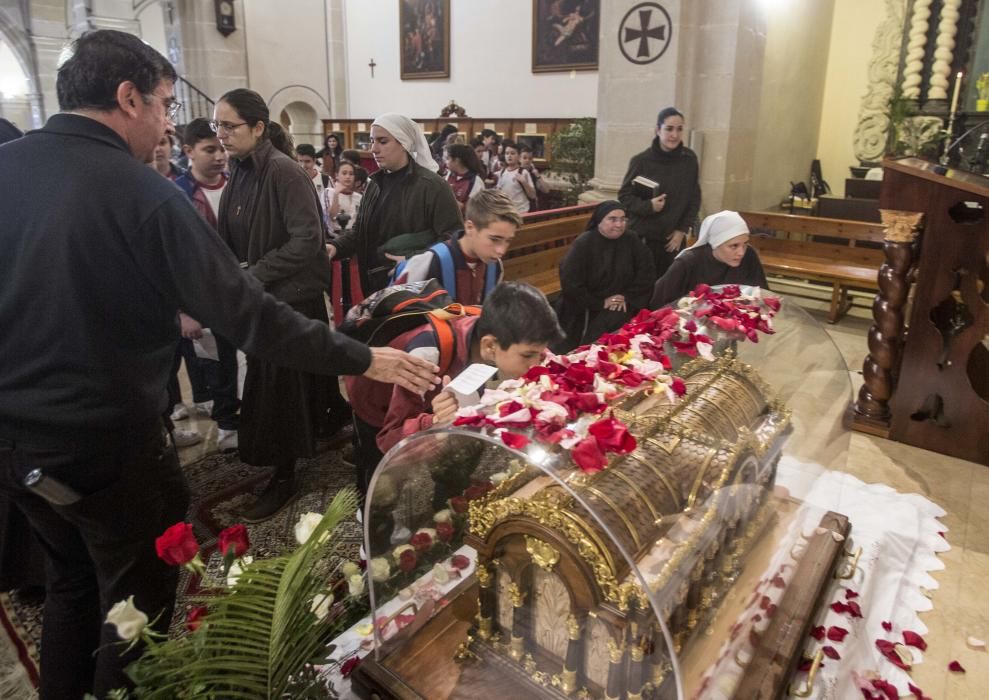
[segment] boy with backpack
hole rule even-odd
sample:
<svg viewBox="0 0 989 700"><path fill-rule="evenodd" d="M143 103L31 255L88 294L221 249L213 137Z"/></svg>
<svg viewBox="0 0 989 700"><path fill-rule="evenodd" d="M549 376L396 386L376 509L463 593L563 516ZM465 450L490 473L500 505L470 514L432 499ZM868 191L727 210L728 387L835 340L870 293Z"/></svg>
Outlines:
<svg viewBox="0 0 989 700"><path fill-rule="evenodd" d="M424 323L402 333L386 344L423 358L430 358L439 365L444 387L463 370L472 364L481 363L496 367L498 380L517 378L539 363L547 347L563 337L556 315L545 296L536 288L520 281L499 284L488 296L481 309L460 309L456 306L422 313ZM356 460L358 488L365 495L373 472L383 455L404 437L438 424L434 412L445 422L449 422L456 410L456 398L438 386L422 396L394 385L371 381L363 377L346 377L345 381L354 412Z"/></svg>
<svg viewBox="0 0 989 700"><path fill-rule="evenodd" d="M483 302L503 277L502 260L523 221L508 196L497 190L484 190L467 201L464 229L454 233L449 240L438 242L426 251L407 260L396 268L395 285L437 278L455 302L466 305L477 305Z"/></svg>

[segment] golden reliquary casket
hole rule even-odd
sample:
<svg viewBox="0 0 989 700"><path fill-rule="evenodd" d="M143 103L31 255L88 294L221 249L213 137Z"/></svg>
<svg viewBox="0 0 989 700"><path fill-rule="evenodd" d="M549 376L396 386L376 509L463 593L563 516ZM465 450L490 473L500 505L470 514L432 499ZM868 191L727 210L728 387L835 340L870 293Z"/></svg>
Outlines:
<svg viewBox="0 0 989 700"><path fill-rule="evenodd" d="M755 369L724 346L713 360L693 359L675 371L686 391L678 400L669 392L638 391L624 394L595 420L617 419L633 438L600 471L579 469L571 453L579 447L548 449L545 444L463 428L430 431L409 438L386 456L371 487L367 534L377 649L352 675L353 689L364 698L592 697L596 698L773 697L785 690L816 602L841 553L841 545L826 533L848 533L845 517L812 509L774 490L777 465L794 431L792 414Z"/></svg>

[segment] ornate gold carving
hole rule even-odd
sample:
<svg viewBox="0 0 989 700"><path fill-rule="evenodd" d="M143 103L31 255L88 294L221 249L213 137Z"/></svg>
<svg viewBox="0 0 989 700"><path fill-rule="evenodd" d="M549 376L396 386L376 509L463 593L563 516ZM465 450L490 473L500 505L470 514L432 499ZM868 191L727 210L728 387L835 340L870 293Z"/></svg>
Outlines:
<svg viewBox="0 0 989 700"><path fill-rule="evenodd" d="M454 655L454 661L461 662L468 660L479 660L479 657L469 648L473 642L473 638L469 633L467 636L467 640L459 645Z"/></svg>
<svg viewBox="0 0 989 700"><path fill-rule="evenodd" d="M485 564L479 564L475 569L475 573L481 588L489 589L492 583L490 572Z"/></svg>
<svg viewBox="0 0 989 700"><path fill-rule="evenodd" d="M524 638L517 636L513 633L511 637L509 651L509 655L513 660L518 661L522 659L524 652Z"/></svg>
<svg viewBox="0 0 989 700"><path fill-rule="evenodd" d="M608 645L609 659L611 664L621 664L625 651L624 645L616 643L614 639L612 638L608 640Z"/></svg>
<svg viewBox="0 0 989 700"><path fill-rule="evenodd" d="M482 640L487 641L491 638L492 626L492 619L487 617L479 617L478 622L478 635Z"/></svg>
<svg viewBox="0 0 989 700"><path fill-rule="evenodd" d="M631 647L630 652L631 657L634 662L642 662L644 658L645 653L643 648L639 645L635 645Z"/></svg>
<svg viewBox="0 0 989 700"><path fill-rule="evenodd" d="M564 694L571 695L577 690L577 674L575 670L569 670L564 668L559 676L554 676L554 683Z"/></svg>
<svg viewBox="0 0 989 700"><path fill-rule="evenodd" d="M526 549L535 563L547 572L551 572L560 559L560 553L553 547L547 543L537 538L527 535L525 537Z"/></svg>
<svg viewBox="0 0 989 700"><path fill-rule="evenodd" d="M885 240L898 243L912 243L917 239L924 215L922 212L915 212L880 209L882 223L885 228Z"/></svg>
<svg viewBox="0 0 989 700"><path fill-rule="evenodd" d="M567 617L566 622L569 639L573 641L579 641L581 637L580 632L580 625L575 616L571 614Z"/></svg>
<svg viewBox="0 0 989 700"><path fill-rule="evenodd" d="M513 607L518 608L523 607L525 595L520 589L516 582L512 582L507 590L512 601Z"/></svg>
<svg viewBox="0 0 989 700"><path fill-rule="evenodd" d="M536 670L537 666L531 653L525 653L523 658L522 665L524 670L531 676Z"/></svg>

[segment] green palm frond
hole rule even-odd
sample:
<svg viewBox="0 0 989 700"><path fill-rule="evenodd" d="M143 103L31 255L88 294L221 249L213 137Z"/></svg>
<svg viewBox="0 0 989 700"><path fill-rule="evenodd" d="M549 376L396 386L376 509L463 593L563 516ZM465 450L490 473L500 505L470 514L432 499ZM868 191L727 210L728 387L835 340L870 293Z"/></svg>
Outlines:
<svg viewBox="0 0 989 700"><path fill-rule="evenodd" d="M338 525L356 510L357 498L353 489L345 489L335 497L308 541L289 554L248 564L229 593L201 600L210 609L199 630L186 636L148 647L142 658L128 669L136 685L135 695L140 698L158 699L171 698L282 698L294 677L298 676L307 664L320 662L326 656L326 643L339 632L340 622L320 621L311 609L313 598L325 592L332 569L328 554L339 545Z"/></svg>

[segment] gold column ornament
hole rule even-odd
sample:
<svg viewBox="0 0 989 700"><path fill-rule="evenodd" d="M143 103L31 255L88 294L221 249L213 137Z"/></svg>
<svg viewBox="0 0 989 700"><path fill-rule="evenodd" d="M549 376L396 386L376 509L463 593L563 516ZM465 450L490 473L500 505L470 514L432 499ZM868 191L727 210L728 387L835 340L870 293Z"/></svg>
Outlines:
<svg viewBox="0 0 989 700"><path fill-rule="evenodd" d="M516 661L520 661L523 657L525 652L524 645L524 638L519 634L521 626L522 614L525 596L518 586L516 582L512 582L508 588L508 592L512 602L514 610L513 619L513 627L510 641L509 656Z"/></svg>
<svg viewBox="0 0 989 700"><path fill-rule="evenodd" d="M551 572L560 559L560 553L553 547L547 543L537 538L527 535L525 536L526 548L534 563L535 563L547 572Z"/></svg>

